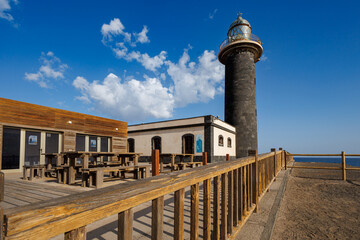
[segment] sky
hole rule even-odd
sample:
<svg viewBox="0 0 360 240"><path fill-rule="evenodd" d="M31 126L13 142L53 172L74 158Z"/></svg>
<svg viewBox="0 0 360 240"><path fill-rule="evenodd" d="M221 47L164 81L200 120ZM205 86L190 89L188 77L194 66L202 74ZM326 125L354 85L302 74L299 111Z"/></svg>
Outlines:
<svg viewBox="0 0 360 240"><path fill-rule="evenodd" d="M132 124L208 115L218 116L224 120L224 67L217 59L220 44L225 39L229 26L237 17L238 12L251 23L253 33L262 40L264 52L262 58L256 65L259 152L267 152L273 147L281 147L293 153L360 153L360 14L360 1L228 1L221 3L217 1L124 1L12 0L0 0L0 97L125 121Z"/></svg>

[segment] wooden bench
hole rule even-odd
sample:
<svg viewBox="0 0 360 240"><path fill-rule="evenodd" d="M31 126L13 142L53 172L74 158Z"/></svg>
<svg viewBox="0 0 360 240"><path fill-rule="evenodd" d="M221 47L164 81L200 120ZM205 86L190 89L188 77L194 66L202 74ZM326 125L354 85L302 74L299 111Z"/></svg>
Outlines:
<svg viewBox="0 0 360 240"><path fill-rule="evenodd" d="M200 166L204 165L203 164L202 162L181 162L183 163L178 163L176 164L178 169L179 170L183 170L187 168L192 168Z"/></svg>
<svg viewBox="0 0 360 240"><path fill-rule="evenodd" d="M25 180L29 180L31 181L34 177L41 178L45 177L45 172L46 166L44 165L36 165L32 166L23 166L23 179ZM27 173L29 169L29 178L27 174Z"/></svg>
<svg viewBox="0 0 360 240"><path fill-rule="evenodd" d="M105 172L109 173L110 177L113 177L117 175L117 177L121 177L125 178L125 173L133 173L134 175L134 179L148 178L150 166L114 166L112 167L97 167L84 169L81 169L82 173L82 187L89 187L93 185L97 188L98 188L102 187L104 179L104 174Z"/></svg>

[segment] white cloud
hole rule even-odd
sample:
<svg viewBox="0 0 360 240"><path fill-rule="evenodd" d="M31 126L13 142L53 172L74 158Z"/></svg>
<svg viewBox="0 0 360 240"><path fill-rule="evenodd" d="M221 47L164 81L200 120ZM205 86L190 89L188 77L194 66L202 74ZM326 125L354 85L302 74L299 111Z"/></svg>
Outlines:
<svg viewBox="0 0 360 240"><path fill-rule="evenodd" d="M135 60L142 64L146 69L154 72L163 65L166 59L166 51L161 51L159 54L152 57L147 53L141 53L138 51L129 51L129 47L136 47L136 43L149 43L150 41L147 35L148 31L147 26L143 26L142 32L130 34L130 33L124 31L125 27L118 18L114 18L109 24L103 24L101 31L103 38L102 42L105 46L110 47L117 57L124 59L127 61L131 61ZM131 38L132 34L136 40L132 41L131 42Z"/></svg>
<svg viewBox="0 0 360 240"><path fill-rule="evenodd" d="M219 10L217 9L213 9L215 10L211 13L209 13L209 19L211 19L212 20L217 12Z"/></svg>
<svg viewBox="0 0 360 240"><path fill-rule="evenodd" d="M205 50L203 54L198 59L198 63L190 62L190 57L186 49L177 64L169 61L166 63L168 67L167 72L173 81L174 83L175 101L176 107L182 107L187 105L187 104L199 102L206 102L214 98L216 94L222 94L221 85L223 84L224 76L224 66L220 64L214 52Z"/></svg>
<svg viewBox="0 0 360 240"><path fill-rule="evenodd" d="M41 87L44 88L50 88L51 86L51 80L65 79L64 78L64 74L65 70L69 67L67 65L62 63L60 59L55 56L53 52L49 51L48 53L42 53L40 59L41 65L37 73L25 73L25 79L35 82Z"/></svg>
<svg viewBox="0 0 360 240"><path fill-rule="evenodd" d="M268 60L268 57L264 54L263 54L260 59L260 61L264 62Z"/></svg>
<svg viewBox="0 0 360 240"><path fill-rule="evenodd" d="M142 120L148 117L163 118L169 118L172 114L174 106L174 100L170 90L162 85L160 80L156 78L152 78L145 76L145 81L139 81L135 79L126 82L122 82L120 78L114 74L110 73L102 82L97 81L89 82L84 78L79 76L73 82L73 86L81 91L82 96L76 98L88 103L90 101L96 105L99 110L114 117L126 120Z"/></svg>
<svg viewBox="0 0 360 240"><path fill-rule="evenodd" d="M150 42L150 41L147 35L148 31L148 30L147 26L144 26L142 31L140 33L136 33L134 34L137 39L135 40L138 42L142 43L146 43Z"/></svg>
<svg viewBox="0 0 360 240"><path fill-rule="evenodd" d="M8 13L11 9L10 3L18 4L18 1L16 0L0 0L0 18L3 18L9 21L13 21L14 20L13 16L9 13Z"/></svg>

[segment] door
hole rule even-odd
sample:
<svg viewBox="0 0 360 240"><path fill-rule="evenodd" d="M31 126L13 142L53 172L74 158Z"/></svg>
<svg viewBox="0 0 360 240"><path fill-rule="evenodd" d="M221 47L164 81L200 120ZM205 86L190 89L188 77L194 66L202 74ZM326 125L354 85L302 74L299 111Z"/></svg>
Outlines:
<svg viewBox="0 0 360 240"><path fill-rule="evenodd" d="M58 153L59 141L59 134L55 133L46 133L45 149L45 153ZM52 160L52 164L56 164L56 160L54 157Z"/></svg>
<svg viewBox="0 0 360 240"><path fill-rule="evenodd" d="M188 154L194 154L194 135L190 134L187 134L183 136L183 153Z"/></svg>
<svg viewBox="0 0 360 240"><path fill-rule="evenodd" d="M20 129L10 128L3 127L3 136L2 157L2 169L19 169L20 161Z"/></svg>
<svg viewBox="0 0 360 240"><path fill-rule="evenodd" d="M85 151L85 135L77 134L76 135L76 151ZM76 158L76 163L79 164L80 164L82 160L83 159L79 158L77 160Z"/></svg>
<svg viewBox="0 0 360 240"><path fill-rule="evenodd" d="M108 137L101 137L100 151L103 152L108 152ZM108 161L108 157L106 156L104 156L103 159L104 161Z"/></svg>
<svg viewBox="0 0 360 240"><path fill-rule="evenodd" d="M25 163L23 163L27 166L39 165L40 163L40 153L41 151L40 146L41 138L41 134L40 132L30 131L26 131L26 135L25 140L26 141L25 146Z"/></svg>

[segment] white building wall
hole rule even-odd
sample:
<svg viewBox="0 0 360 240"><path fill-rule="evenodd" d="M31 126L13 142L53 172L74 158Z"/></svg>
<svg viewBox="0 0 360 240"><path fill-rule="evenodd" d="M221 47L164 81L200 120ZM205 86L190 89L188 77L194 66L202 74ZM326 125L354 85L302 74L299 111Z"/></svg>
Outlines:
<svg viewBox="0 0 360 240"><path fill-rule="evenodd" d="M213 146L214 152L214 156L224 156L227 154L229 154L231 156L236 156L236 138L234 133L231 133L229 132L216 127L214 127ZM224 140L223 143L224 143L223 146L219 146L219 136L222 135ZM231 140L231 147L228 147L227 144L227 140L230 136Z"/></svg>
<svg viewBox="0 0 360 240"><path fill-rule="evenodd" d="M151 156L151 149L152 145L151 141L153 137L157 136L161 137L161 153L182 153L182 136L186 134L194 134L194 151L195 155L202 155L202 153L196 153L196 135L202 135L202 151L204 151L204 126L196 126L192 127L183 128L158 130L146 131L142 132L128 133L128 138L133 138L135 141L135 152L140 153L144 156Z"/></svg>

